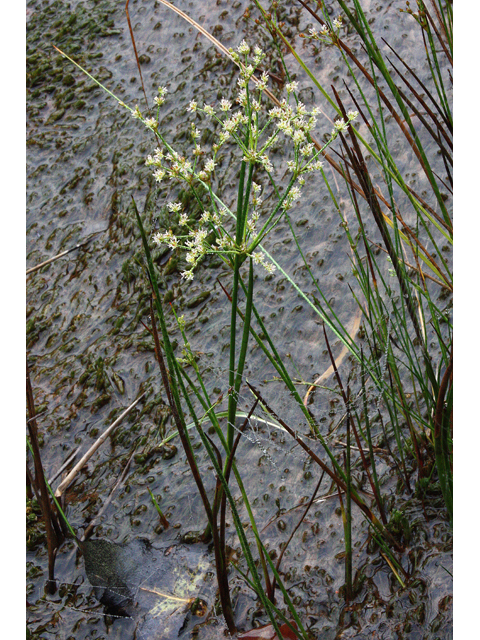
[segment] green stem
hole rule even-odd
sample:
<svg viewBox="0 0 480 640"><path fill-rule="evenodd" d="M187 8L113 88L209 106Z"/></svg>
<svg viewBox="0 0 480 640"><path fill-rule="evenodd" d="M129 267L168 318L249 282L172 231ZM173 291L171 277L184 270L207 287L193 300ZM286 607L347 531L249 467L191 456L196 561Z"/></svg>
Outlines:
<svg viewBox="0 0 480 640"><path fill-rule="evenodd" d="M237 312L236 312L238 297L239 271L242 257L237 254L234 260L234 268L231 308L230 339L229 379L229 383L230 391L228 401L227 443L228 451L230 451L233 444L236 407L237 404L234 392L235 382L236 330L236 320Z"/></svg>
<svg viewBox="0 0 480 640"><path fill-rule="evenodd" d="M350 390L347 388L347 427L346 468L347 482L345 518L345 549L346 553L345 564L345 571L347 594L347 602L350 602L353 596L352 591L352 533L351 529L352 521L351 496L351 445L350 440L351 436L350 427Z"/></svg>
<svg viewBox="0 0 480 640"><path fill-rule="evenodd" d="M249 264L249 274L246 305L246 309L243 321L244 325L241 347L235 381L234 391L236 398L236 402L238 402L238 395L242 380L246 357L249 337L253 302L253 291L254 287L253 272L253 262L250 257Z"/></svg>

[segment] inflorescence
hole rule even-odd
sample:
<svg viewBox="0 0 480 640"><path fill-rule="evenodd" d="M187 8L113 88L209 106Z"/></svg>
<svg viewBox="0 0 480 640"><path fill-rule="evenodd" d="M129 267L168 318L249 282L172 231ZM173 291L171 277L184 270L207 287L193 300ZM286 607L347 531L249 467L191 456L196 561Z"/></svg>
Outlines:
<svg viewBox="0 0 480 640"><path fill-rule="evenodd" d="M188 159L171 148L159 133L157 119L144 118L137 106L132 113L157 135L159 146L146 160L145 164L153 168L153 175L156 181L172 180L186 183L193 188L200 183L210 190L219 151L227 142L233 142L241 149L243 161L251 165L259 165L268 175L274 171L268 151L281 133L292 141L295 158L287 163L291 178L283 196L264 224L259 224L262 186L253 182L248 197L248 213L241 242L236 242L226 228L226 215L233 215L227 208L217 205L218 198L212 198L211 211L204 210L199 221L191 219L180 202L169 202L166 206L174 218L176 225L186 232L178 236L171 230L155 233L152 240L159 245L165 244L174 249L179 247L185 250L188 267L181 275L185 280L193 279L193 270L207 253L219 253L225 261L237 254L252 257L255 264L262 264L268 273L272 273L275 268L256 247L284 213L301 197L301 187L305 181L305 174L321 170L323 165L320 159L321 152L356 118L358 112L349 112L346 119L336 120L329 142L318 152L309 134L315 126L320 109L308 110L300 100L294 105L289 104L290 96L298 90L298 84L294 81L286 85L287 96L279 105L267 110L262 102L269 78L267 72L255 77L255 71L266 55L258 46L254 46L252 58L250 46L243 40L236 51L230 50L231 57L240 67L237 95L234 102L223 98L216 107L205 104L201 106L193 99L186 110L191 114L200 113L218 122L222 129L209 154L198 144L201 134L194 121L190 125L190 135L194 145L192 159ZM154 102L160 107L165 100L167 89L160 86ZM256 84L250 87L250 80Z"/></svg>
<svg viewBox="0 0 480 640"><path fill-rule="evenodd" d="M341 16L333 19L331 28L327 23L324 23L320 29L312 28L309 29L307 37L328 44L333 44L337 43L338 39L338 32L343 25Z"/></svg>

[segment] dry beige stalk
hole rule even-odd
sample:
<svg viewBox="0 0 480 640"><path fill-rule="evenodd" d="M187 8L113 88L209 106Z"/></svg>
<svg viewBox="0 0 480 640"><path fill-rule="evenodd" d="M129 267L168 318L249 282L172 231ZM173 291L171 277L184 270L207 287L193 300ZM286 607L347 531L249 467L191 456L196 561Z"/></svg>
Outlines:
<svg viewBox="0 0 480 640"><path fill-rule="evenodd" d="M97 449L101 446L108 437L128 413L130 413L145 395L145 392L121 414L106 430L96 441L73 468L67 476L61 483L55 492L55 497L60 498L64 491Z"/></svg>

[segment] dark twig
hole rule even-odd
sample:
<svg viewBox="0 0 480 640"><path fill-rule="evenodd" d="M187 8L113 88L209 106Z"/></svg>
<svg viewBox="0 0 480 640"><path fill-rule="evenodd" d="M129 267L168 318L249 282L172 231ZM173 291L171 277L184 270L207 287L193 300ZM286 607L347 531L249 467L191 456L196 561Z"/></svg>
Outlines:
<svg viewBox="0 0 480 640"><path fill-rule="evenodd" d="M384 38L382 38L383 41L398 59L407 69L414 79L418 82L425 94L428 96L438 113L442 112L440 107L425 85L420 79L410 66L406 64L406 63ZM414 94L430 116L441 129L443 135L450 147L452 144L451 140L447 135L443 128L439 124L437 116L430 109L423 98L417 93ZM448 120L446 123L449 128L450 134L452 131L452 125ZM397 71L402 78L406 83L404 76L397 70Z"/></svg>
<svg viewBox="0 0 480 640"><path fill-rule="evenodd" d="M65 461L61 466L48 481L48 484L51 486L56 479L76 457L81 447L77 447L77 448Z"/></svg>
<svg viewBox="0 0 480 640"><path fill-rule="evenodd" d="M45 479L40 453L38 441L38 428L36 419L28 420L28 427L33 453L35 472L35 477L32 483L37 488L36 492L40 499L40 504L45 524L47 539L48 565L49 581L48 579L47 589L50 593L54 593L56 588L54 574L54 568L56 551L60 544L61 538L58 533L60 531L57 521L55 529L52 521L56 521L56 517L51 505ZM26 364L26 382L27 404L30 417L35 417L36 413L28 363L28 358Z"/></svg>
<svg viewBox="0 0 480 640"><path fill-rule="evenodd" d="M436 34L439 42L451 66L453 66L453 59L439 31L425 5L423 5L423 10L429 22Z"/></svg>
<svg viewBox="0 0 480 640"><path fill-rule="evenodd" d="M135 41L128 8L130 0L126 1L125 9L129 30L133 46L138 69L140 76L142 88L146 102L147 110L150 111L150 110L144 84L142 72Z"/></svg>

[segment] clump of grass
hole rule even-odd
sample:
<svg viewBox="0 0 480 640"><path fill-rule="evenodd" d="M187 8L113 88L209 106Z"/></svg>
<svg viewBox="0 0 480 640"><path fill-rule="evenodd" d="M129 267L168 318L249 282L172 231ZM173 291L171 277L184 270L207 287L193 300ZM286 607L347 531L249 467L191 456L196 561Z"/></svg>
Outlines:
<svg viewBox="0 0 480 640"><path fill-rule="evenodd" d="M299 0L316 24L305 36L313 45L328 47L343 60L349 79L342 82L359 113L369 137L352 125L346 135L339 133L342 144L341 163L324 155L349 189L351 203L358 222L358 232L347 223L324 174L324 179L340 216L352 251L352 268L361 292L354 294L362 311L367 347L361 351L352 342L348 347L361 364L363 375L370 378L386 406L390 426L398 448L399 463L407 488L413 490L405 468L405 442L408 437L413 446L420 480L424 464L419 444L420 438L425 436L435 457L436 468L448 513L452 518L452 434L449 426L451 418L451 395L447 403L442 393L452 393L452 328L448 307L441 302L453 289L451 268L444 256L441 243L453 244L453 225L446 201L452 187L452 118L446 86L451 80L452 48L452 16L450 3L432 2L433 13L419 0L416 12L408 6L408 12L417 22L423 38L426 60L432 76L428 88L404 59L402 70L389 56L401 57L383 40L384 48L377 42L360 3L354 0L353 11L341 0L337 3L344 17L332 20L321 4L317 11ZM392 125L387 122L389 115L413 153L429 185L428 195L420 195L409 184L391 150ZM281 31L273 10L270 15L256 2L268 30L291 51L314 84L339 116L346 117L345 109L335 86L330 91L320 85L315 76L315 68L309 68ZM342 28L347 22L364 49L362 60L342 39ZM372 177L372 161L383 175L384 188L378 189ZM335 324L339 333L343 329L324 298L320 304ZM371 220L379 233L384 246L370 239ZM438 156L442 159L446 178L442 179L433 163ZM386 354L385 370L376 364L378 351ZM416 214L408 223L399 202ZM427 154L422 128L433 143ZM371 95L365 89L365 79L372 89ZM284 60L282 50L278 47L279 59ZM367 164L365 153L372 158ZM383 383L386 373L389 383ZM308 270L315 284L315 276Z"/></svg>
<svg viewBox="0 0 480 640"><path fill-rule="evenodd" d="M446 202L452 187L452 118L446 86L451 80L452 48L452 16L450 3L432 2L433 14L419 0L416 13L408 6L408 13L417 21L422 34L431 81L428 87L386 42L387 54L377 42L359 1L354 0L354 12L342 1L338 2L344 18L363 45L364 61L342 39L342 18L332 20L322 5L315 11L303 1L299 1L319 25L309 30L310 42L337 50L344 62L349 79L342 82L359 113L368 137L352 126L346 135L341 132L342 151L340 163L324 154L348 189L358 224L358 231L348 225L324 174L325 182L342 222L352 253L352 268L361 292L353 293L362 311L366 349L350 343L349 348L361 366L364 427L358 430L351 421L358 447L362 453L359 431L370 454L373 474L368 477L385 526L395 519L395 514L384 514L377 474L365 383L368 378L376 386L375 401L380 419L385 410L388 431L385 442L393 435L397 451L389 450L409 493L429 483L427 456L433 457L447 512L451 520L453 512L452 436L451 423L453 377L451 323L448 306L442 300L453 291L452 269L444 257L442 243L453 244L453 225ZM413 153L429 185L429 193L420 195L410 186L390 148L391 129L386 116L391 117ZM274 11L269 14L256 2L268 30L289 49L337 114L346 117L345 109L335 86L330 93L316 81L314 68L309 68L281 31ZM383 555L402 585L401 571L390 555L388 539L376 533ZM406 467L407 446L413 453L418 472L416 485ZM344 330L324 297L318 306L334 321L338 332ZM384 188L380 189L372 177L372 159L383 176ZM433 163L438 155L442 160L446 176L442 179ZM373 242L370 233L372 220L384 245ZM422 128L434 143L427 154ZM407 222L399 201L414 212ZM388 52L403 62L403 70L393 63ZM364 90L364 79L371 85L373 97ZM307 271L316 285L316 280L305 260ZM278 47L278 58L284 62L282 49ZM346 529L346 556L348 560L348 534ZM347 594L351 585L347 568ZM347 509L342 508L348 528ZM387 89L380 88L380 80L385 82ZM428 446L422 453L422 442Z"/></svg>

